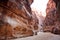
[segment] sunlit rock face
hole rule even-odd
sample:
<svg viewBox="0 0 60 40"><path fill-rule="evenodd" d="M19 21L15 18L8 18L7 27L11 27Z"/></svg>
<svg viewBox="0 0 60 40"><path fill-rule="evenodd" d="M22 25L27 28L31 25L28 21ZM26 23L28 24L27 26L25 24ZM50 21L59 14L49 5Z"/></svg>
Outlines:
<svg viewBox="0 0 60 40"><path fill-rule="evenodd" d="M59 19L60 15L60 6L59 8L60 4L60 1L58 0L49 0L48 4L47 5L46 14L47 14L45 19L43 28L45 32L51 32L56 34L60 34L60 19L59 21L60 17Z"/></svg>
<svg viewBox="0 0 60 40"><path fill-rule="evenodd" d="M11 37L13 38L13 37L25 37L25 36L31 36L34 35L37 31L36 30L38 29L38 25L37 24L38 24L38 21L35 15L32 14L32 12L31 12L31 8L30 8L31 3L33 2L33 0L5 0L5 1L3 1L1 0L0 2L2 3L0 3L0 38L10 38ZM2 1L2 2L1 1ZM34 16L35 16L35 17Z"/></svg>
<svg viewBox="0 0 60 40"><path fill-rule="evenodd" d="M46 10L47 4L49 0L41 0L43 1L39 0L34 0L34 1L31 6L32 10L39 12L37 13L39 16L41 13L44 18L46 15Z"/></svg>
<svg viewBox="0 0 60 40"><path fill-rule="evenodd" d="M46 10L47 4L49 0L41 0L43 1L39 0L34 0L31 6L32 10L32 13L35 14L39 22L37 23L39 23L38 26L39 27L38 31L42 31L42 27L44 20L46 16Z"/></svg>

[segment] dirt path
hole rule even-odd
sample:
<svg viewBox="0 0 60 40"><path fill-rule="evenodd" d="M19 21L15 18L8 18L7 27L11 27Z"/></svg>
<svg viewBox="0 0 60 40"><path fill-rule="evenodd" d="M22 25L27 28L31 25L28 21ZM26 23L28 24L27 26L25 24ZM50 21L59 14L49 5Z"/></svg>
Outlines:
<svg viewBox="0 0 60 40"><path fill-rule="evenodd" d="M12 39L13 40L60 40L60 35L56 35L49 33L45 33L42 32L38 33L38 35L29 37L24 38Z"/></svg>

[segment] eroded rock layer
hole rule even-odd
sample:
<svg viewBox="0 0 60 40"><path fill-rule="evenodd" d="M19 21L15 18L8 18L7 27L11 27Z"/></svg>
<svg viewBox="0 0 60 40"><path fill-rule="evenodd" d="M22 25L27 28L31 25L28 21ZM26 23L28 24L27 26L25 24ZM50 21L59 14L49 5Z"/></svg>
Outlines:
<svg viewBox="0 0 60 40"><path fill-rule="evenodd" d="M33 1L34 0L2 0L4 1L0 0L0 37L1 39L6 38L20 37L23 37L30 36L34 35L37 31L36 32L34 31L38 29L38 22L37 18L34 18L33 14L32 14L30 6ZM36 17L36 16L35 15L35 17Z"/></svg>
<svg viewBox="0 0 60 40"><path fill-rule="evenodd" d="M44 21L44 25L43 30L47 32L51 32L56 34L60 34L60 6L59 8L60 4L60 1L58 0L49 0L48 5L47 3L47 7L46 14L47 14L45 20Z"/></svg>

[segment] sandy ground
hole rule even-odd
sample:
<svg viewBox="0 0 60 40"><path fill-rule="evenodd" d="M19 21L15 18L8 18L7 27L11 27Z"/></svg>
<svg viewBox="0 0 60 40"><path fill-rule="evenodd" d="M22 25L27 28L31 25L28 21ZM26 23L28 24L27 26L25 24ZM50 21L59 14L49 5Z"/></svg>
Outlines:
<svg viewBox="0 0 60 40"><path fill-rule="evenodd" d="M11 39L14 40L60 40L60 35L56 35L49 33L47 33L39 32L38 35L27 37L23 38Z"/></svg>

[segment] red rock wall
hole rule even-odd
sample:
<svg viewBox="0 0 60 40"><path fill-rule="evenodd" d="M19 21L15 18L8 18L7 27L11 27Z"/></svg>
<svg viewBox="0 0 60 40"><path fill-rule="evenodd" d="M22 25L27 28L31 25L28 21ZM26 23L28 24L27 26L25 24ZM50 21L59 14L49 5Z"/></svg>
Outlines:
<svg viewBox="0 0 60 40"><path fill-rule="evenodd" d="M60 23L59 21L60 17L59 19L60 15L59 17L60 13L58 9L60 9L56 7L57 5L55 1L53 0L49 0L48 4L47 5L46 13L47 13L46 17L44 21L44 28L43 26L44 31L49 32L55 33L56 34L60 34ZM58 1L59 0L55 0L57 1ZM59 2L57 2L57 3L58 3Z"/></svg>
<svg viewBox="0 0 60 40"><path fill-rule="evenodd" d="M34 18L33 17L30 6L29 2L31 3L33 3L29 1L33 1L31 0L27 1L29 0L22 1L24 0L20 1L22 0L15 0L11 1L13 0L8 0L5 6L4 2L2 3L0 3L0 38L5 37L7 38L12 37L12 38L17 37L21 37L30 36L34 35L34 32L33 31L38 29L38 23L36 23L37 21L36 20L38 19ZM20 3L23 2L23 4ZM23 7L24 5L25 9Z"/></svg>

